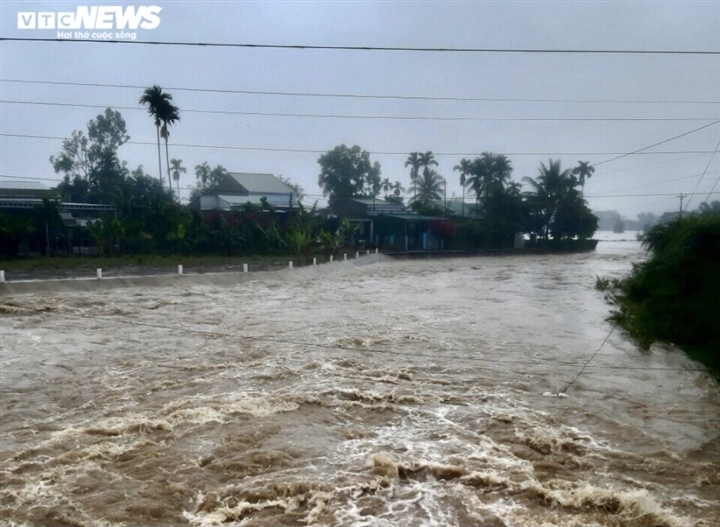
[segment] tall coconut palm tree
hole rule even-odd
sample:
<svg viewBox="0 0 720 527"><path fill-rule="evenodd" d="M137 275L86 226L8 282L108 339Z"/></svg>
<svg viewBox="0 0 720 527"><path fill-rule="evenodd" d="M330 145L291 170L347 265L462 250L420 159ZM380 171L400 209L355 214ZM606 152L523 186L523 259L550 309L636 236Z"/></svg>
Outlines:
<svg viewBox="0 0 720 527"><path fill-rule="evenodd" d="M153 119L157 133L159 176L162 183L161 149L160 146L160 131L164 121L164 116L167 115L168 108L171 104L172 96L164 92L159 85L154 85L145 89L138 103L148 106L148 112Z"/></svg>
<svg viewBox="0 0 720 527"><path fill-rule="evenodd" d="M169 131L169 127L180 120L179 108L171 103L167 105L162 116L162 126L160 132L161 137L165 140L166 152L166 164L168 171L168 180L170 188L172 190L170 164L168 147ZM179 189L178 191L178 201L179 199Z"/></svg>
<svg viewBox="0 0 720 527"><path fill-rule="evenodd" d="M431 166L438 166L438 162L435 160L434 155L431 151L427 151L427 152L419 154L419 158L420 164L423 168L423 172L426 173L429 171Z"/></svg>
<svg viewBox="0 0 720 527"><path fill-rule="evenodd" d="M480 213L480 200L487 195L488 189L488 183L490 180L491 169L485 157L479 157L469 162L469 172L466 178L466 184L475 195L476 205L476 215Z"/></svg>
<svg viewBox="0 0 720 527"><path fill-rule="evenodd" d="M419 171L422 166L419 152L411 152L405 162L404 166L406 167L411 166L410 172L411 188L412 188L415 181L419 175Z"/></svg>
<svg viewBox="0 0 720 527"><path fill-rule="evenodd" d="M538 177L535 179L528 177L522 179L532 187L532 192L527 194L528 198L537 208L543 219L543 237L547 240L549 235L550 225L561 201L571 192L577 192L574 188L578 181L572 175L572 169L562 170L560 160L554 161L550 159L548 165L541 163Z"/></svg>
<svg viewBox="0 0 720 527"><path fill-rule="evenodd" d="M460 172L460 183L462 187L463 194L462 195L462 206L461 204L462 211L461 215L464 217L464 213L465 193L468 182L467 178L471 174L472 162L467 159L461 159L460 163L454 166L452 170Z"/></svg>
<svg viewBox="0 0 720 527"><path fill-rule="evenodd" d="M445 179L441 176L433 169L423 170L422 176L417 177L410 189L414 191L414 196L412 200L423 203L442 199L444 190Z"/></svg>
<svg viewBox="0 0 720 527"><path fill-rule="evenodd" d="M573 169L572 173L578 177L579 184L581 185L581 196L584 196L584 186L586 178L589 179L595 171L595 167L589 164L591 162L578 161L578 166Z"/></svg>
<svg viewBox="0 0 720 527"><path fill-rule="evenodd" d="M186 173L187 169L182 165L182 160L174 158L170 160L170 170L172 173L173 178L176 182L177 188L178 202L180 199L180 191L179 182L181 173Z"/></svg>
<svg viewBox="0 0 720 527"><path fill-rule="evenodd" d="M491 181L491 186L497 188L501 187L504 188L508 182L511 174L513 170L510 159L506 156L501 154L497 155L486 152L481 155L488 160L486 161L490 167Z"/></svg>

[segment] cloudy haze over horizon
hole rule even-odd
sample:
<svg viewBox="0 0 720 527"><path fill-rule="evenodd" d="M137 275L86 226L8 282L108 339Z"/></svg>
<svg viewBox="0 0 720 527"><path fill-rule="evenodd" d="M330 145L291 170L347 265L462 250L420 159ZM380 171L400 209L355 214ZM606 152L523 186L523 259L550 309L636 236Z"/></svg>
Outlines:
<svg viewBox="0 0 720 527"><path fill-rule="evenodd" d="M156 130L145 108L137 104L144 87L157 84L172 95L182 120L170 129L170 158L181 158L189 173L182 175L181 188L195 184L194 166L206 161L234 172L266 172L283 175L306 188L308 203L326 204L318 185L318 156L340 144L359 145L382 165L382 176L409 186L409 171L403 166L409 152L433 150L439 162L438 172L448 179L448 197L462 193L454 167L462 157L475 157L485 151L509 155L514 168L513 180L536 176L541 162L559 158L566 169L583 160L598 165L584 192L595 211L614 209L631 220L639 213L678 210L678 194L688 194L690 211L704 201L720 200L720 155L712 156L720 143L720 2L161 2L1 2L0 70L1 110L0 178L5 181L20 178L37 179L52 187L61 179L47 160L60 152L62 141L110 106L125 117L131 142L119 148L120 158L157 176ZM100 41L30 42L15 38L56 39L58 29L19 29L18 13L75 12L78 6L160 6L158 28L133 30L135 43L105 43ZM145 42L417 48L464 48L527 51L511 52L307 49L157 45L140 45ZM539 50L581 50L713 52L704 54L568 53L530 53ZM639 153L611 159L663 142ZM379 97L340 97L336 95L385 96Z"/></svg>

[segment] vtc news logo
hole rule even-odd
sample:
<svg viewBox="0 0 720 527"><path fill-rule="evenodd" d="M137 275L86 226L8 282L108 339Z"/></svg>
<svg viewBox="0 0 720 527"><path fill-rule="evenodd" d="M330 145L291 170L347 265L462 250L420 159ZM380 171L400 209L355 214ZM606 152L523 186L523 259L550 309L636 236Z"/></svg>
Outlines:
<svg viewBox="0 0 720 527"><path fill-rule="evenodd" d="M156 6L130 6L125 8L118 6L78 6L74 12L18 12L18 29L28 29L75 30L79 29L108 30L118 29L122 30L153 29L157 28L160 23L159 13L163 8Z"/></svg>

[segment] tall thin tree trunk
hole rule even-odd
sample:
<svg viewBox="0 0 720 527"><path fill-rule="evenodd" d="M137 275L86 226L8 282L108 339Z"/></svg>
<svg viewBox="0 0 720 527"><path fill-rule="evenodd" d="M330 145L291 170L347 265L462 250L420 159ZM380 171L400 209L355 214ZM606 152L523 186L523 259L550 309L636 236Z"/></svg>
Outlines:
<svg viewBox="0 0 720 527"><path fill-rule="evenodd" d="M162 176L161 157L160 136L160 129L159 125L156 126L157 134L158 155L159 173L159 178L162 186L163 179Z"/></svg>
<svg viewBox="0 0 720 527"><path fill-rule="evenodd" d="M170 166L168 148L168 139L166 136L165 140L166 148L166 164L168 179L169 184L169 188L172 194L172 181L170 171ZM178 197L179 199L179 195L178 193ZM167 131L166 134L167 136Z"/></svg>

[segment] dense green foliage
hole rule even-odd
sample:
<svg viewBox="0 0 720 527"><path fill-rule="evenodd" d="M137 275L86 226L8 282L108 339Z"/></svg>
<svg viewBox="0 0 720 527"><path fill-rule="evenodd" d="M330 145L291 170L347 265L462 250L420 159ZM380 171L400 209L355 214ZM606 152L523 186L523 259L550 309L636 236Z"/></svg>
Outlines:
<svg viewBox="0 0 720 527"><path fill-rule="evenodd" d="M616 284L617 288L612 300L618 307L613 316L644 348L656 341L670 342L682 347L719 373L720 371L720 274L717 269L720 258L720 215L710 212L697 214L653 227L645 236L643 244L652 254L648 261L635 265L630 276Z"/></svg>
<svg viewBox="0 0 720 527"><path fill-rule="evenodd" d="M36 209L0 214L0 255L10 257L34 254L63 255L81 252L102 255L141 254L211 254L234 255L294 253L307 261L314 251L329 254L353 240L352 229L358 230L359 221L340 227L341 219L304 209L300 203L291 204L291 210L277 213L267 201L258 205L246 205L228 210L199 211L196 202L190 207L179 202L179 176L187 171L181 159L169 159L168 147L169 127L180 120L178 108L172 104L172 96L156 85L145 89L138 103L146 106L155 125L158 138L158 177L147 174L141 165L132 171L120 157L120 148L130 140L123 115L109 108L87 123L87 133L75 130L63 143L61 151L49 159L56 172L65 176L56 189L62 203L104 205L85 217L59 219L58 202L52 199ZM449 218L429 224L429 218L422 218L417 225L416 239L428 233L440 238L440 246L450 249L512 248L518 234L530 234L543 238L567 245L592 236L597 223L577 188L593 170L586 162L574 172L560 169L559 162L550 161L549 166L541 165L540 177L530 181L534 191L521 193L521 184L511 179L513 168L508 157L487 152L474 159L462 159L453 169L459 172L463 193L463 205L454 208L447 195L447 181L433 167L440 165L431 151L410 153L404 165L410 168L409 209L422 216ZM319 157L320 172L318 182L331 203L340 198L367 197L404 205L405 187L399 182L381 178L380 164L370 160L370 153L357 146L340 145ZM193 167L197 183L191 194L190 201L217 188L229 175L225 167L204 162ZM160 138L165 138L168 187L164 186ZM281 178L301 196L305 191L286 178ZM475 203L465 203L465 195L474 198ZM176 184L178 197L172 190L172 179Z"/></svg>
<svg viewBox="0 0 720 527"><path fill-rule="evenodd" d="M318 185L322 188L324 195L329 196L331 201L337 198L369 195L374 197L380 192L382 185L380 164L376 162L372 163L369 158L370 154L356 145L349 148L343 144L322 155L318 160L321 170L318 180Z"/></svg>

